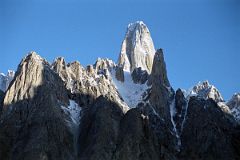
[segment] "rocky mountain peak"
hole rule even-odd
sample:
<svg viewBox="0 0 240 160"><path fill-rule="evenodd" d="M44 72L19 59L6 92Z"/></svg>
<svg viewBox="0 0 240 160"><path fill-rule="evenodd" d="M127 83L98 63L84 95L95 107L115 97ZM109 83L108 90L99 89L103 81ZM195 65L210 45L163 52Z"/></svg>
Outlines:
<svg viewBox="0 0 240 160"><path fill-rule="evenodd" d="M229 108L230 109L232 114L239 123L240 123L240 93L235 93L232 97L226 104Z"/></svg>
<svg viewBox="0 0 240 160"><path fill-rule="evenodd" d="M54 64L59 67L61 66L65 66L66 65L65 61L63 57L58 57L54 60L53 64Z"/></svg>
<svg viewBox="0 0 240 160"><path fill-rule="evenodd" d="M48 65L48 62L41 57L35 52L30 52L21 62L19 65L17 70L15 79L13 83L11 83L11 84L6 92L6 95L4 99L4 105L6 106L12 103L18 102L18 101L26 99L31 98L34 96L35 92L35 88L41 85L43 80L43 76L42 76L45 65Z"/></svg>
<svg viewBox="0 0 240 160"><path fill-rule="evenodd" d="M232 97L227 103L227 105L231 107L231 108L235 106L236 107L240 107L240 93L235 93Z"/></svg>
<svg viewBox="0 0 240 160"><path fill-rule="evenodd" d="M163 51L162 49L158 49L155 54L153 63L152 67L152 71L149 77L148 84L151 88L151 93L149 97L149 100L151 104L158 114L167 119L171 118L169 113L170 113L169 109L174 97L174 91L170 85L169 81L167 76L166 65L164 60Z"/></svg>
<svg viewBox="0 0 240 160"><path fill-rule="evenodd" d="M14 77L15 73L16 72L12 70L8 70L7 76L10 77Z"/></svg>
<svg viewBox="0 0 240 160"><path fill-rule="evenodd" d="M4 91L4 93L7 89L15 74L15 72L11 70L8 70L8 71L7 75L6 75L2 73L0 73L0 90Z"/></svg>
<svg viewBox="0 0 240 160"><path fill-rule="evenodd" d="M113 61L107 58L98 58L94 65L94 67L97 73L100 74L107 74L109 73L105 73L109 70L110 72L116 65Z"/></svg>
<svg viewBox="0 0 240 160"><path fill-rule="evenodd" d="M154 46L148 27L141 21L137 21L137 22L129 24L127 30L125 37L123 41L120 54L118 59L118 63L125 71L129 71L131 72L136 68L142 67L141 68L142 70L146 70L149 74L151 72L154 54L155 52Z"/></svg>
<svg viewBox="0 0 240 160"><path fill-rule="evenodd" d="M42 62L46 63L48 62L44 59L34 51L30 51L32 52L29 52L27 56L21 61L24 62L32 62L30 61L34 62L32 61L37 62Z"/></svg>
<svg viewBox="0 0 240 160"><path fill-rule="evenodd" d="M223 100L223 99L220 93L216 87L212 85L207 81L202 81L204 82L200 82L192 88L189 92L189 96L199 96L205 99L209 99L210 98L217 102L222 102Z"/></svg>
<svg viewBox="0 0 240 160"><path fill-rule="evenodd" d="M19 64L16 74L9 72L6 76L0 73L0 82L2 77L14 77L5 92L0 91L0 159L9 160L35 159L72 160L82 159L89 160L93 159L106 160L143 160L162 159L166 160L215 159L240 159L240 124L240 101L240 93L235 94L230 101L226 104L217 89L207 81L202 82L193 87L189 92L179 89L175 93L168 79L166 65L162 48L155 51L148 28L141 20L136 22L129 24L117 65L111 60L98 58L95 64L84 67L78 62L66 62L63 57L59 57L51 64L34 52L30 52Z"/></svg>
<svg viewBox="0 0 240 160"><path fill-rule="evenodd" d="M166 87L170 87L170 85L167 75L166 65L164 59L163 51L162 49L158 49L155 54L152 67L152 71L150 75L149 84L156 83L156 82L161 84L162 85Z"/></svg>

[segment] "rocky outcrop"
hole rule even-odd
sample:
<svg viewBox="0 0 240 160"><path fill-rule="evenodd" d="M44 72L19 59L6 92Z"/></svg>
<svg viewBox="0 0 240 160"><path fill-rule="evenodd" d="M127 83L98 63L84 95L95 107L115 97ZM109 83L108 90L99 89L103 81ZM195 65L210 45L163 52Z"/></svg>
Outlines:
<svg viewBox="0 0 240 160"><path fill-rule="evenodd" d="M3 108L3 104L4 96L5 96L4 92L0 90L0 117L1 119L2 108L3 110L2 106Z"/></svg>
<svg viewBox="0 0 240 160"><path fill-rule="evenodd" d="M122 111L112 98L108 96L104 97L105 96L101 96L97 98L93 106L86 110L85 110L80 129L79 142L79 155L80 159L94 160L98 159L99 160L112 160L113 155L116 148L117 140L118 136L124 136L119 134L120 122L123 116L123 112Z"/></svg>
<svg viewBox="0 0 240 160"><path fill-rule="evenodd" d="M122 120L120 130L120 134L125 136L119 136L116 150L113 159L128 160L134 159L145 160L157 159L170 160L175 160L176 158L175 154L174 141L174 137L165 122L161 120L158 116L154 115L140 107L141 108L136 108L129 110Z"/></svg>
<svg viewBox="0 0 240 160"><path fill-rule="evenodd" d="M194 86L190 92L189 96L196 96L196 95L201 97L205 99L209 99L210 98L217 102L223 102L223 99L220 93L216 87L208 83L210 82L207 81L202 81L204 82L200 82L195 86Z"/></svg>
<svg viewBox="0 0 240 160"><path fill-rule="evenodd" d="M96 63L93 65L88 65L85 70L85 68L81 66L79 62L68 63L68 64L64 63L60 63L63 66L61 70L58 70L59 62L60 61L55 61L52 65L52 69L61 77L64 82L66 87L72 94L72 98L76 100L82 107L89 107L93 105L95 100L100 96L105 96L109 94L116 99L114 101L118 103L120 108L125 112L128 110L128 106L124 103L115 86L112 82L111 77L109 72L110 72L115 69L115 65L111 60L105 59L98 59Z"/></svg>
<svg viewBox="0 0 240 160"><path fill-rule="evenodd" d="M186 160L190 159L203 160L217 159L221 160L230 159L240 159L240 125L236 121L239 114L239 94L235 94L231 100L226 104L218 90L207 82L199 83L188 92L178 89L175 93L168 79L162 48L155 53L149 31L143 22L137 22L129 25L117 65L111 60L98 58L94 65L89 65L85 68L77 61L66 63L63 57L56 58L52 65L33 51L22 60L13 79L5 92L0 91L0 159L7 160L66 160L96 160L150 160L154 159L169 160Z"/></svg>
<svg viewBox="0 0 240 160"><path fill-rule="evenodd" d="M240 107L240 93L235 93L232 97L227 103L227 105L228 105L230 109L232 109L236 107Z"/></svg>
<svg viewBox="0 0 240 160"><path fill-rule="evenodd" d="M17 160L24 159L75 159L76 155L74 148L72 134L66 122L69 118L64 113L60 106L67 106L69 102L67 91L60 77L51 70L50 66L47 62L34 52L33 52L23 59L19 66L14 80L11 84L6 92L3 105L3 110L0 123L0 159L13 159Z"/></svg>
<svg viewBox="0 0 240 160"><path fill-rule="evenodd" d="M188 101L187 100L184 96L184 94L182 90L180 89L179 88L176 92L175 97L175 114L173 118L173 119L176 124L176 128L179 135L181 134L183 125L184 123L185 118L187 110L187 105Z"/></svg>
<svg viewBox="0 0 240 160"><path fill-rule="evenodd" d="M143 111L143 115L149 117L149 124L152 131L154 135L156 135L160 152L160 157L163 159L176 159L176 155L179 149L177 139L178 139L177 132L175 128L175 125L172 120L173 117L170 111L174 103L174 92L169 82L167 77L166 66L164 60L162 49L159 49L155 54L153 64L152 71L149 76L147 84L148 84L149 88L144 95L144 101L137 106Z"/></svg>
<svg viewBox="0 0 240 160"><path fill-rule="evenodd" d="M149 101L152 106L158 114L162 117L167 118L165 119L170 119L170 105L172 102L174 98L174 92L168 80L167 76L166 65L164 60L163 53L162 49L159 49L155 54L153 64L152 71L149 78L148 83L149 86L151 86L151 90L149 92Z"/></svg>
<svg viewBox="0 0 240 160"><path fill-rule="evenodd" d="M152 39L149 31L146 25L141 21L137 21L137 22L129 24L127 30L125 37L123 41L120 54L118 60L118 65L122 67L125 71L129 71L131 72L136 68L142 67L142 70L146 70L149 74L151 72L153 60L154 55L155 51Z"/></svg>
<svg viewBox="0 0 240 160"><path fill-rule="evenodd" d="M152 132L148 117L149 116L144 116L138 108L134 108L129 111L124 117L121 122L120 134L118 135L125 135L123 136L119 136L119 137L116 150L114 154L114 158L112 159L121 160L130 160L134 159L143 160L160 159L160 147L158 143L156 135Z"/></svg>
<svg viewBox="0 0 240 160"><path fill-rule="evenodd" d="M7 75L6 75L2 73L0 75L0 90L4 91L4 93L7 89L9 85L14 77L15 72L11 70L8 70L8 71Z"/></svg>
<svg viewBox="0 0 240 160"><path fill-rule="evenodd" d="M3 100L5 95L3 91L0 90L0 104L2 105Z"/></svg>
<svg viewBox="0 0 240 160"><path fill-rule="evenodd" d="M140 68L135 68L131 74L133 82L136 83L144 84L148 79L149 77L149 73L148 75L147 71L143 70Z"/></svg>
<svg viewBox="0 0 240 160"><path fill-rule="evenodd" d="M156 117L151 116L151 118L145 116L141 109L137 108L130 109L125 115L116 104L111 97L106 97L100 96L96 101L94 105L90 108L85 110L81 122L79 141L79 155L80 159L126 160L139 159L147 160L156 159L172 160L176 159L174 153L173 136L170 129L168 127L165 122L161 121L160 119L156 120ZM153 127L157 127L154 130Z"/></svg>
<svg viewBox="0 0 240 160"><path fill-rule="evenodd" d="M237 125L234 129L233 133L232 134L231 141L234 149L235 155L235 159L239 159L240 155L240 125Z"/></svg>
<svg viewBox="0 0 240 160"><path fill-rule="evenodd" d="M118 81L124 82L124 72L122 67L117 66L115 70L115 76Z"/></svg>
<svg viewBox="0 0 240 160"><path fill-rule="evenodd" d="M227 103L226 105L229 107L231 113L240 124L240 93L235 93L232 97Z"/></svg>
<svg viewBox="0 0 240 160"><path fill-rule="evenodd" d="M191 97L188 106L187 114L185 122L183 128L181 136L182 147L180 159L200 159L198 160L221 159L223 160L228 159L235 159L237 155L231 141L233 137L232 135L234 126L235 125L234 120L222 111L214 100L210 99L206 100L199 97Z"/></svg>
<svg viewBox="0 0 240 160"><path fill-rule="evenodd" d="M99 74L103 74L107 76L108 72L107 74L108 70L110 72L115 68L116 64L111 60L106 58L107 59L104 59L98 58L94 65L94 67L97 73Z"/></svg>

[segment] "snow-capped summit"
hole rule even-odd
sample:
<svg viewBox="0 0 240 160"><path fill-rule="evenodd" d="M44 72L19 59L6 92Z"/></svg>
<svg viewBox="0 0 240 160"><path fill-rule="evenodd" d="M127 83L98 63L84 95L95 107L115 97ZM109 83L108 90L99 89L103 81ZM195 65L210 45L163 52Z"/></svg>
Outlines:
<svg viewBox="0 0 240 160"><path fill-rule="evenodd" d="M81 65L79 61L68 62L62 57L57 58L51 64L35 52L31 52L21 61L15 74L10 70L7 75L0 74L0 86L4 83L5 93L0 90L0 160L5 159L42 159L75 160L79 159L130 160L142 159L146 160L159 159L218 159L222 160L229 159L240 159L240 104L240 93L234 95L228 103L224 102L222 97L217 89L207 81L201 82L186 92L180 89L176 91L172 88L168 78L163 49L159 49L155 51L149 31L145 24L141 21L129 24L126 36L123 42L118 65L111 60L98 58L96 62L85 67ZM13 80L6 79L14 76Z"/></svg>
<svg viewBox="0 0 240 160"><path fill-rule="evenodd" d="M200 82L188 91L186 96L188 97L193 96L199 96L205 99L209 99L210 98L217 102L221 102L224 101L220 93L216 87L212 85L207 81L202 81L204 82Z"/></svg>
<svg viewBox="0 0 240 160"><path fill-rule="evenodd" d="M26 57L22 60L23 62L26 61L31 61L43 63L46 64L44 63L48 63L48 62L34 51L30 51Z"/></svg>
<svg viewBox="0 0 240 160"><path fill-rule="evenodd" d="M234 107L240 107L240 93L235 93L232 97L227 103L228 106L232 109Z"/></svg>
<svg viewBox="0 0 240 160"><path fill-rule="evenodd" d="M126 34L121 47L121 51L118 60L118 64L123 67L124 70L127 71L131 72L136 68L142 67L141 68L142 70L146 70L149 74L151 72L153 60L155 52L154 44L153 43L148 27L141 21L137 21L134 23L130 23L128 26Z"/></svg>
<svg viewBox="0 0 240 160"><path fill-rule="evenodd" d="M0 73L0 90L5 91L7 90L5 89L7 89L15 74L15 72L11 70L8 70L8 71L7 75L6 75L2 73Z"/></svg>
<svg viewBox="0 0 240 160"><path fill-rule="evenodd" d="M227 103L227 105L231 111L232 115L234 116L236 120L240 122L240 93L235 93L232 97Z"/></svg>

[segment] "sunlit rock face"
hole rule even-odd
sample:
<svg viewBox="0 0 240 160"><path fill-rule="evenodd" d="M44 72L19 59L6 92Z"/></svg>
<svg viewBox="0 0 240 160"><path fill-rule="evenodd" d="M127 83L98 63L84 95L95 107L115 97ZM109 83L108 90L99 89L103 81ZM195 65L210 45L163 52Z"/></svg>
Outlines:
<svg viewBox="0 0 240 160"><path fill-rule="evenodd" d="M0 159L14 159L18 160L23 159L48 159L51 157L55 157L52 159L75 159L76 154L74 147L74 134L72 131L72 126L73 122L68 113L65 113L63 109L70 105L68 93L61 78L52 70L48 62L34 52L31 52L22 60L17 69L15 77L6 91L4 99L2 103L3 107L1 115L0 128Z"/></svg>
<svg viewBox="0 0 240 160"><path fill-rule="evenodd" d="M240 111L239 107L240 94L234 94L231 100L226 103L217 88L205 81L194 86L188 91L181 89L174 91L168 78L163 49L155 49L148 29L142 21L129 24L117 64L106 58L98 58L95 63L84 66L77 61L67 63L63 57L56 58L52 64L34 52L30 52L20 63L16 72L9 72L7 76L0 74L0 91L0 160L85 160L153 160L157 159L166 160L201 160L216 159L220 160L231 159L229 160L240 159L240 127L238 119Z"/></svg>
<svg viewBox="0 0 240 160"><path fill-rule="evenodd" d="M154 46L149 30L145 24L141 21L137 21L137 22L129 24L127 30L125 37L122 44L121 50L118 61L118 64L122 66L125 71L131 71L131 72L136 68L142 67L142 70L146 70L149 74L151 72L155 51Z"/></svg>

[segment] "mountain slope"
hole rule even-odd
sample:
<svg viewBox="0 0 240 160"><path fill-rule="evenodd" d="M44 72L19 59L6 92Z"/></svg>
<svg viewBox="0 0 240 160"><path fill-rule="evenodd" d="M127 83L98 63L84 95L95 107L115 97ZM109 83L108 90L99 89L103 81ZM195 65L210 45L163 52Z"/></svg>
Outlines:
<svg viewBox="0 0 240 160"><path fill-rule="evenodd" d="M3 112L1 118L0 129L0 159L48 159L52 157L55 159L75 159L76 155L74 153L74 142L72 136L73 135L69 130L66 121L67 118L60 106L69 106L69 97L61 79L50 68L49 64L43 59L35 53L33 52L23 59L19 66L14 79L6 93L3 104Z"/></svg>
<svg viewBox="0 0 240 160"><path fill-rule="evenodd" d="M35 160L67 160L151 160L155 159L172 160L180 160L191 159L202 160L217 159L221 160L230 159L240 159L239 150L240 146L239 103L239 94L235 94L231 100L226 103L217 88L207 82L199 83L187 92L181 89L174 91L167 76L167 68L164 58L163 49L155 49L147 26L141 20L129 25L122 45L117 65L112 60L99 58L94 64L84 67L77 61L66 63L63 57L56 58L53 63L49 63L35 52L31 52L21 61L15 74L9 74L8 78L4 77L0 79L2 84L5 79L3 93L0 89L0 159L7 160L20 160L24 159Z"/></svg>
<svg viewBox="0 0 240 160"><path fill-rule="evenodd" d="M232 97L227 103L227 106L229 106L229 108L232 114L239 123L240 121L240 93L235 93Z"/></svg>

